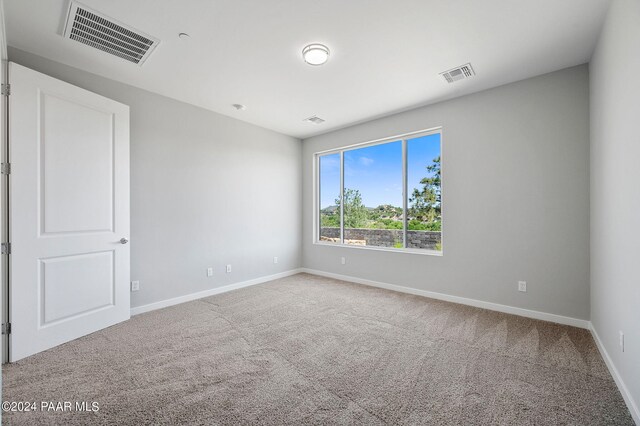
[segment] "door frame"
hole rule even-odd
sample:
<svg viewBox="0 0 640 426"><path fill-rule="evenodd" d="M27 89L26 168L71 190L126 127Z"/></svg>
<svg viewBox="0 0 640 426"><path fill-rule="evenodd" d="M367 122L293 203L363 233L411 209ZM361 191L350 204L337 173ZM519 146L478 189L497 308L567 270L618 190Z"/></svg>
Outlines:
<svg viewBox="0 0 640 426"><path fill-rule="evenodd" d="M2 173L0 185L0 241L5 242L9 242L9 209L8 200L9 176ZM0 302L0 317L2 324L7 324L9 320L9 309L8 300L9 284L8 255L0 255L0 277L1 281ZM8 137L8 96L1 95L0 98L0 160L3 164L8 161L9 144ZM8 84L8 56L5 27L3 0L0 1L0 80L3 86ZM9 337L7 333L0 336L0 355L2 364L8 363L8 349Z"/></svg>

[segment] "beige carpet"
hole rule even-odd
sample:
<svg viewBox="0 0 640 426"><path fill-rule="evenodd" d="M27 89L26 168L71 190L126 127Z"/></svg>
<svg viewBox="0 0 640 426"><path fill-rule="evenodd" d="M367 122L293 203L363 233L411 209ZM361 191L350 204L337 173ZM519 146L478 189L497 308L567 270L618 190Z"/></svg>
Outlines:
<svg viewBox="0 0 640 426"><path fill-rule="evenodd" d="M13 425L58 424L104 424L123 425L162 424L321 424L590 425L633 425L632 419L588 331L309 275L303 274L137 316L126 322L4 367L4 401L98 401L98 412L3 413L4 423Z"/></svg>

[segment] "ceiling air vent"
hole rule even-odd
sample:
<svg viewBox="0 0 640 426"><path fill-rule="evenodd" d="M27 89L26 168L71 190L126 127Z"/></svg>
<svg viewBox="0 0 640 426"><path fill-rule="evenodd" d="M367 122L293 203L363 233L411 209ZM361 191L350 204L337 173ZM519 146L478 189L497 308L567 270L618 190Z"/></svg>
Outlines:
<svg viewBox="0 0 640 426"><path fill-rule="evenodd" d="M87 45L140 65L144 62L159 43L159 40L107 17L76 2L71 2L65 26L64 37Z"/></svg>
<svg viewBox="0 0 640 426"><path fill-rule="evenodd" d="M452 83L456 81L464 79L469 78L475 75L475 73L470 63L466 64L441 73L440 73L445 79L448 83Z"/></svg>
<svg viewBox="0 0 640 426"><path fill-rule="evenodd" d="M302 121L309 122L315 124L321 124L325 122L325 120L321 118L316 116L312 116Z"/></svg>

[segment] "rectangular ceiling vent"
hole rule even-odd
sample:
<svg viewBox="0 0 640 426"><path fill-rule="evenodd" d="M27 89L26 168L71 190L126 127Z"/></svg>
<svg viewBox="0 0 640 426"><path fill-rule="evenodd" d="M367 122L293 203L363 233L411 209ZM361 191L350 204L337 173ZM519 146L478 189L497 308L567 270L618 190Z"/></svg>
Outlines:
<svg viewBox="0 0 640 426"><path fill-rule="evenodd" d="M81 4L71 1L63 36L103 51L139 65L142 65L159 43L159 40L92 10Z"/></svg>
<svg viewBox="0 0 640 426"><path fill-rule="evenodd" d="M304 120L303 121L312 123L317 125L320 124L324 123L326 120L316 116L312 116Z"/></svg>
<svg viewBox="0 0 640 426"><path fill-rule="evenodd" d="M466 64L441 73L440 73L448 83L453 83L453 82L469 78L475 75L475 73L470 63Z"/></svg>

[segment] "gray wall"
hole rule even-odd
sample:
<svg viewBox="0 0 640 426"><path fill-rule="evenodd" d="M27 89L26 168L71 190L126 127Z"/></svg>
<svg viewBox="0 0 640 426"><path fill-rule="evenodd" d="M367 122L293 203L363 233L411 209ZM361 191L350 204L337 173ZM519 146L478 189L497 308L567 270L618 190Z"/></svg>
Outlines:
<svg viewBox="0 0 640 426"><path fill-rule="evenodd" d="M640 114L640 77L636 72L640 67L640 0L616 0L612 4L590 66L591 79L591 320L594 328L635 401L636 409L636 421L640 421L637 409L640 399L640 147L640 133L638 129ZM618 342L619 331L625 332L625 353L621 351Z"/></svg>
<svg viewBox="0 0 640 426"><path fill-rule="evenodd" d="M132 294L132 307L138 306L220 286L298 268L300 264L301 214L301 144L299 140L202 109L91 74L14 49L9 49L9 59L15 62L129 105L131 118L131 278L140 281L140 291ZM206 267L214 267L214 277L206 277ZM232 273L225 273L225 264L232 264ZM273 264L273 256L278 256L279 264Z"/></svg>
<svg viewBox="0 0 640 426"><path fill-rule="evenodd" d="M582 65L445 102L413 110L304 140L303 145L303 265L308 268L550 313L581 319L589 319L589 149L588 68ZM432 127L443 126L443 257L326 246L313 244L313 186L312 165L314 152ZM527 280L528 293L517 292L517 280ZM342 256L346 257L346 265L339 264Z"/></svg>

